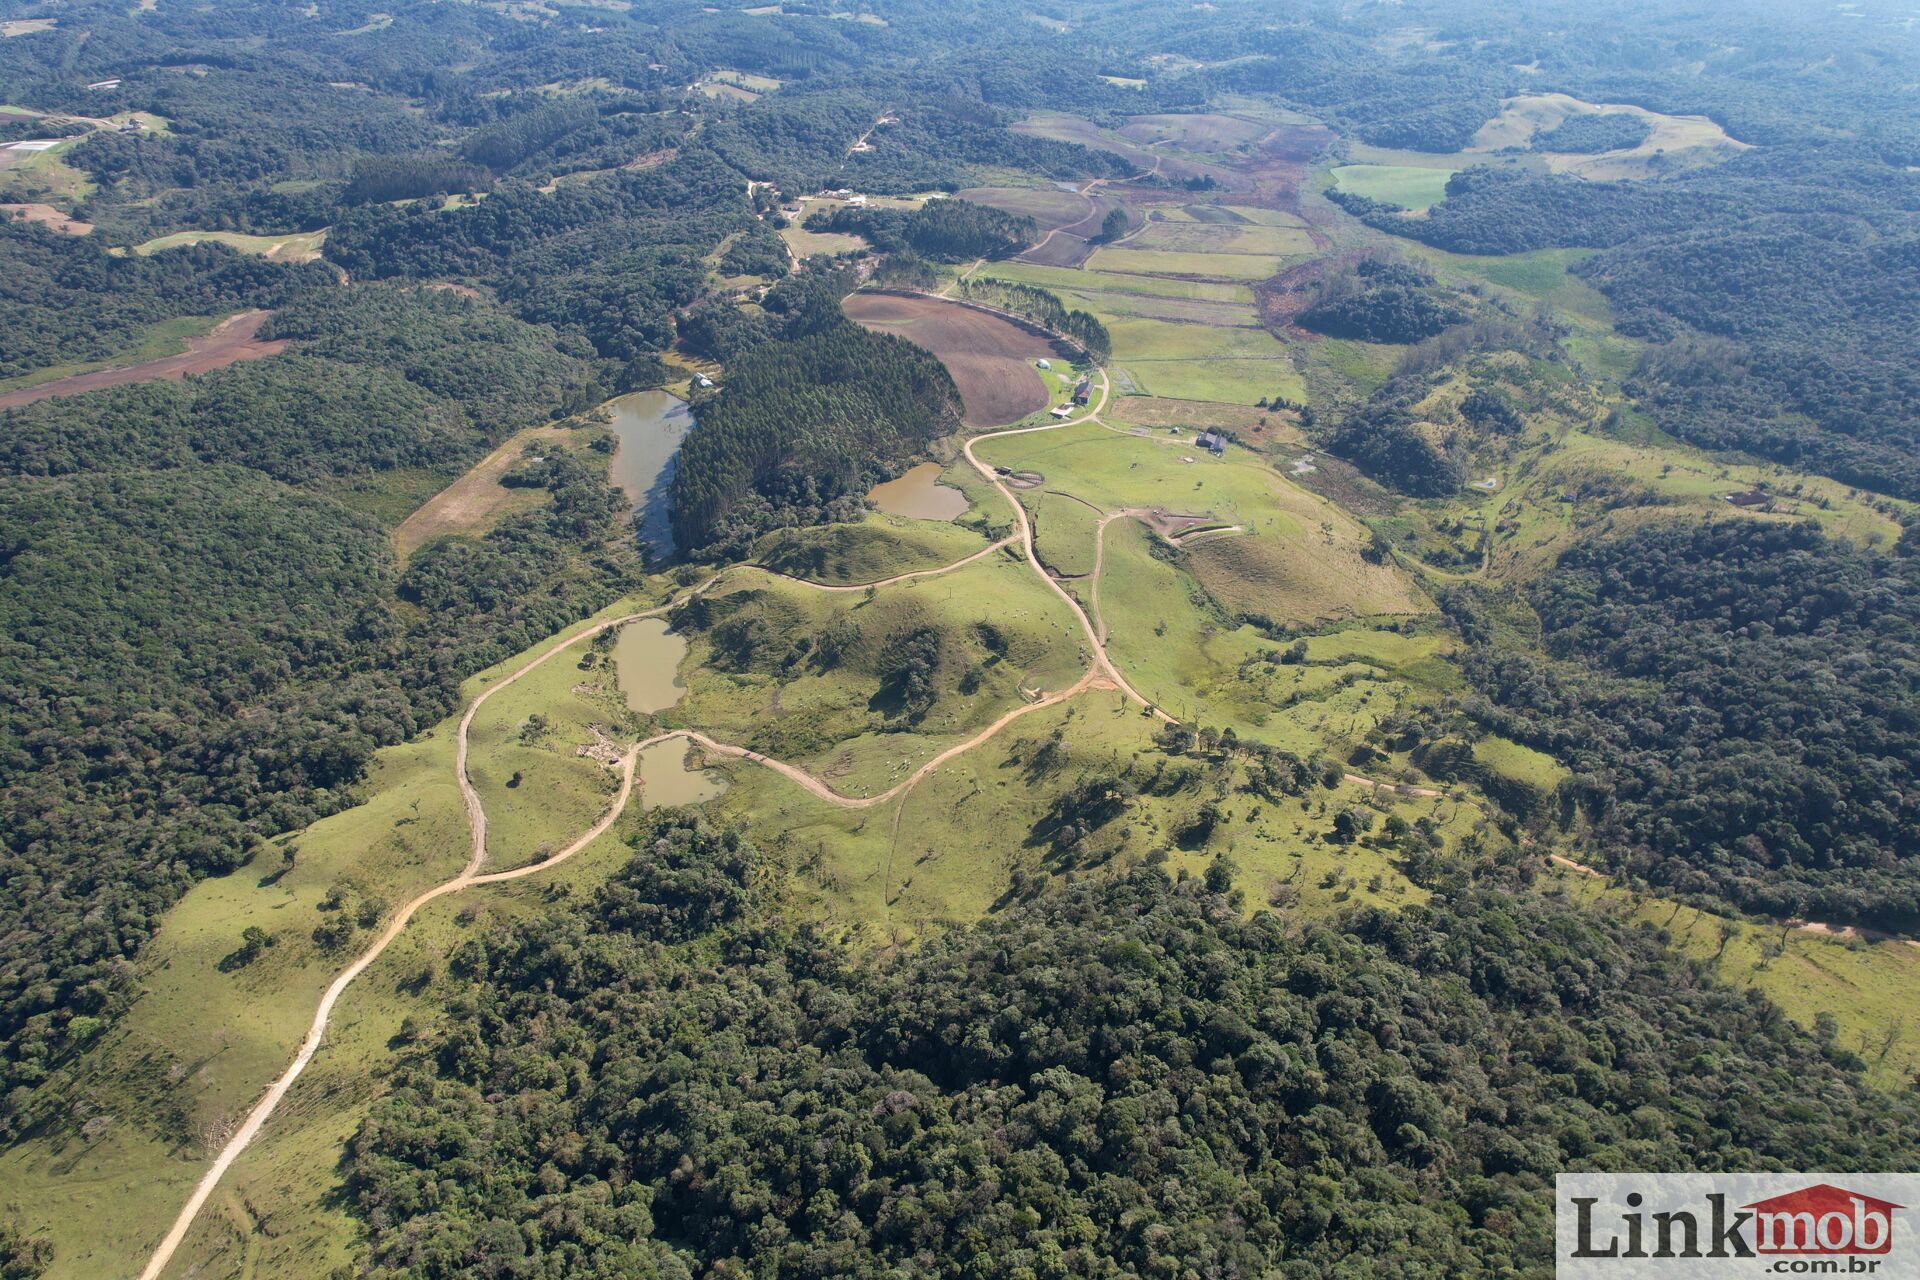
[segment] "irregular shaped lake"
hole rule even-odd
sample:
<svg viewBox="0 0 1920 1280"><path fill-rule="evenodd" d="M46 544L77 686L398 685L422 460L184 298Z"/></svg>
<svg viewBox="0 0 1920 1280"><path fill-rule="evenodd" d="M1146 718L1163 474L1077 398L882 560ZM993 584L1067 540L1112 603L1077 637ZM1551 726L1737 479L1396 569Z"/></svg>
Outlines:
<svg viewBox="0 0 1920 1280"><path fill-rule="evenodd" d="M679 738L654 744L640 752L637 770L642 790L642 801L646 808L668 807L697 804L716 798L726 790L726 781L714 770L689 770L684 766L689 744Z"/></svg>
<svg viewBox="0 0 1920 1280"><path fill-rule="evenodd" d="M914 467L899 478L876 486L868 493L868 499L883 512L908 518L951 521L968 511L969 503L962 490L938 483L944 469L939 463L927 462Z"/></svg>

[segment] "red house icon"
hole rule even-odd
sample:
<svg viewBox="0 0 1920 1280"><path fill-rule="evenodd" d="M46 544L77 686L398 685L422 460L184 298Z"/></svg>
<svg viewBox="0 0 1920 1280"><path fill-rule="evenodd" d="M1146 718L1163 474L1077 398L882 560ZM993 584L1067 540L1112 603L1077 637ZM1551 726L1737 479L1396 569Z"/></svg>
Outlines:
<svg viewBox="0 0 1920 1280"><path fill-rule="evenodd" d="M1906 1207L1823 1183L1742 1206L1753 1211L1754 1248L1758 1254L1882 1254L1890 1252L1894 1211Z"/></svg>

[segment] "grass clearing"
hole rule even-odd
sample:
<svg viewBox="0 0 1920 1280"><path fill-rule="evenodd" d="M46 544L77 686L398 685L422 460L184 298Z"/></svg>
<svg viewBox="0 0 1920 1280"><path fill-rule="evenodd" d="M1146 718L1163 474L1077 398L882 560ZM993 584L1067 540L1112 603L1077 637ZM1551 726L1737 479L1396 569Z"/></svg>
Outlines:
<svg viewBox="0 0 1920 1280"><path fill-rule="evenodd" d="M763 537L755 547L753 560L769 570L829 585L858 584L948 565L985 546L979 530L951 522L911 519L874 512L855 524L842 524L776 531Z"/></svg>
<svg viewBox="0 0 1920 1280"><path fill-rule="evenodd" d="M1172 221L1152 221L1126 241L1123 252L1153 251L1176 254L1203 254L1209 257L1254 255L1297 256L1313 253L1316 246L1310 233L1303 228Z"/></svg>
<svg viewBox="0 0 1920 1280"><path fill-rule="evenodd" d="M1087 264L1093 271L1108 271L1125 274L1183 276L1244 281L1264 280L1277 273L1282 263L1274 256L1201 252L1167 252L1119 247L1104 247L1094 252Z"/></svg>
<svg viewBox="0 0 1920 1280"><path fill-rule="evenodd" d="M1331 173L1338 189L1344 192L1418 211L1424 211L1445 198L1447 182L1457 170L1396 165L1350 164L1333 167Z"/></svg>
<svg viewBox="0 0 1920 1280"><path fill-rule="evenodd" d="M1811 1032L1820 1013L1830 1013L1839 1027L1838 1043L1864 1059L1869 1079L1885 1088L1903 1087L1920 1069L1920 1006L1911 997L1920 981L1920 949L1897 942L1870 943L1852 942L1782 925L1765 925L1732 920L1610 885L1606 880L1557 867L1554 873L1570 896L1594 908L1620 911L1666 932L1674 949L1706 964L1718 979L1730 985L1757 989L1778 1005L1793 1021Z"/></svg>
<svg viewBox="0 0 1920 1280"><path fill-rule="evenodd" d="M318 231L274 236L253 235L224 231L184 231L152 239L135 247L132 252L144 256L187 245L211 242L224 244L240 252L255 254L273 261L302 263L318 260L328 231L324 228Z"/></svg>

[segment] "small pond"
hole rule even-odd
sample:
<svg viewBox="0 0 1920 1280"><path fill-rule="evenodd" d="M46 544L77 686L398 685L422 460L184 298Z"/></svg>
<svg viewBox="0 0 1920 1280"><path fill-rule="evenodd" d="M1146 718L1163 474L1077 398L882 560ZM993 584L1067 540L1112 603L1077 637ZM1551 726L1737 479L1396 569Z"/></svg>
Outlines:
<svg viewBox="0 0 1920 1280"><path fill-rule="evenodd" d="M649 715L675 705L686 691L677 674L677 669L687 650L686 639L670 632L664 619L650 618L637 621L620 628L615 639L614 656L616 681L625 696L628 709Z"/></svg>
<svg viewBox="0 0 1920 1280"><path fill-rule="evenodd" d="M944 469L939 463L927 462L914 467L897 479L875 486L868 495L868 499L883 512L908 518L951 521L968 511L969 503L962 490L938 483Z"/></svg>

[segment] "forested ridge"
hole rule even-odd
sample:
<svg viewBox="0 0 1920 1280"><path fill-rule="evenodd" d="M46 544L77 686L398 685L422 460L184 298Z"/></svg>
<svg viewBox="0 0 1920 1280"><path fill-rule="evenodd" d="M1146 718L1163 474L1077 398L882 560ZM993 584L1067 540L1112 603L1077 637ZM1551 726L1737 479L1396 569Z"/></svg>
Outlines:
<svg viewBox="0 0 1920 1280"><path fill-rule="evenodd" d="M836 297L819 297L817 318L788 339L752 348L731 367L722 393L702 410L699 424L682 445L672 484L672 520L678 545L711 556L737 555L770 528L854 517L873 483L894 474L960 425L961 403L950 373L930 352L900 338L869 332L840 315Z"/></svg>
<svg viewBox="0 0 1920 1280"><path fill-rule="evenodd" d="M1322 923L1244 910L1217 891L1225 876L1174 883L1153 869L1062 888L886 961L776 920L783 844L668 812L642 826L629 864L581 906L467 940L449 960L448 1024L409 1052L393 1093L375 1107L352 1143L350 1189L374 1242L364 1275L429 1279L495 1268L526 1277L681 1276L734 1267L792 1276L1154 1275L1407 1270L1419 1274L1550 1274L1552 1176L1561 1169L1890 1168L1905 1157L1914 1103L1878 1094L1765 1002L1707 984L1645 929L1493 880L1398 912L1358 911Z"/></svg>
<svg viewBox="0 0 1920 1280"><path fill-rule="evenodd" d="M406 468L452 476L510 430L591 398L591 365L556 349L553 334L455 296L373 286L315 294L274 317L293 350L187 382L132 386L0 412L0 832L0 1038L0 1075L9 1091L0 1131L13 1136L63 1105L57 1089L31 1095L138 994L129 959L192 882L244 863L262 839L347 806L375 749L415 735L453 709L461 678L611 600L634 571L632 552L606 552L621 501L588 463L560 461L547 478L552 503L479 539L428 546L399 571L381 524L344 506L348 488Z"/></svg>
<svg viewBox="0 0 1920 1280"><path fill-rule="evenodd" d="M1569 761L1577 775L1562 787L1563 816L1593 823L1591 846L1610 867L1684 900L1778 917L1813 917L1912 930L1920 919L1920 847L1915 836L1920 743L1911 711L1920 690L1920 563L1828 538L1814 524L1726 521L1646 530L1573 548L1526 593L1537 615L1545 656L1501 633L1499 608L1463 588L1447 604L1476 646L1466 661L1468 674L1489 700L1480 711L1493 728Z"/></svg>

